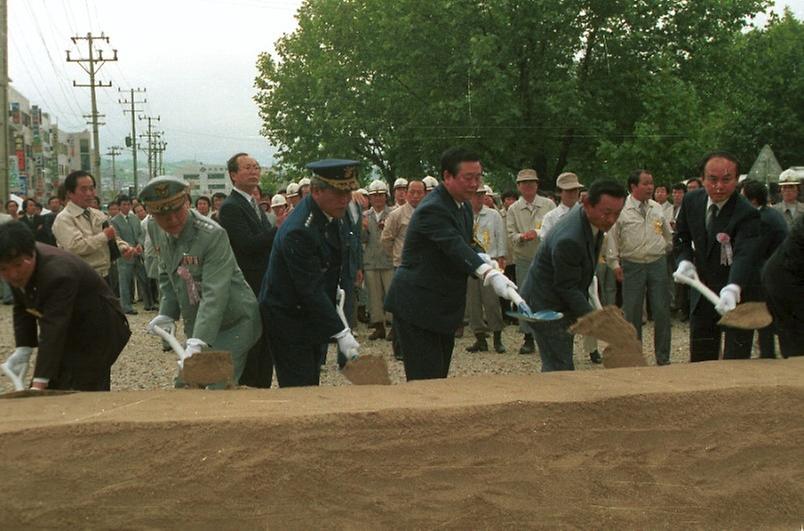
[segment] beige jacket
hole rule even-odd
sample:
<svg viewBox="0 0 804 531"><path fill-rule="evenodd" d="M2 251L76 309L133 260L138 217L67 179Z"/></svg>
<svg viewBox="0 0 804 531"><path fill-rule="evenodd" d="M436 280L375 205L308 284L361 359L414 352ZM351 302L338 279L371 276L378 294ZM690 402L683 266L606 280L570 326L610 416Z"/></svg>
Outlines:
<svg viewBox="0 0 804 531"><path fill-rule="evenodd" d="M639 263L650 263L664 257L672 248L672 230L661 205L651 199L647 200L647 209L645 217L640 210L640 202L629 195L617 221L608 232L608 241L606 249L606 257L608 265L613 269L621 267L621 260Z"/></svg>
<svg viewBox="0 0 804 531"><path fill-rule="evenodd" d="M540 231L543 217L549 212L555 208L555 204L549 199L537 195L529 206L522 197L509 207L506 217L507 233L511 240L514 259L532 259L536 252L540 240L537 236L535 240L526 241L521 238L522 234L530 230Z"/></svg>
<svg viewBox="0 0 804 531"><path fill-rule="evenodd" d="M401 260L405 237L414 209L408 202L406 204L393 210L386 219L383 231L381 237L381 242L386 253L392 256L392 261L395 268L401 264Z"/></svg>
<svg viewBox="0 0 804 531"><path fill-rule="evenodd" d="M99 210L90 207L90 221L82 215L85 210L69 201L66 206L56 217L53 224L53 230L58 246L75 254L83 259L102 277L107 277L111 264L107 238L103 231L103 223L109 220L108 216ZM128 244L117 237L117 244L121 253L129 248Z"/></svg>

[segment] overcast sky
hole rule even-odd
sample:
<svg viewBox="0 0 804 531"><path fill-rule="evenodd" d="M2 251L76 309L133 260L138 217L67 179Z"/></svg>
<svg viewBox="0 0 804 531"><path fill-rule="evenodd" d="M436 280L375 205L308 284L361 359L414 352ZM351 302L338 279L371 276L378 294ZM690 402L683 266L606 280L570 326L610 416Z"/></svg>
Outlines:
<svg viewBox="0 0 804 531"><path fill-rule="evenodd" d="M221 163L238 150L250 152L263 164L269 163L273 150L259 134L260 122L253 99L256 56L263 51L272 51L273 44L282 34L292 32L296 26L294 15L302 0L9 0L9 75L15 88L50 114L64 131L75 131L87 128L82 117L90 111L89 88L74 88L71 82L88 83L88 77L78 64L65 62L65 50L70 49L73 58L87 57L86 41L71 42L70 36L103 33L111 39L104 49L118 49L118 61L106 63L99 72L98 80L113 83L111 88L98 89L98 106L107 124L100 129L101 154L113 145L123 145L125 136L130 134L130 118L123 114L118 88L146 88L145 114L161 117L159 124L168 144L164 160L194 159L210 164ZM804 18L804 0L776 2L778 11L784 5L790 5L798 18ZM137 121L138 133L144 132L145 122Z"/></svg>

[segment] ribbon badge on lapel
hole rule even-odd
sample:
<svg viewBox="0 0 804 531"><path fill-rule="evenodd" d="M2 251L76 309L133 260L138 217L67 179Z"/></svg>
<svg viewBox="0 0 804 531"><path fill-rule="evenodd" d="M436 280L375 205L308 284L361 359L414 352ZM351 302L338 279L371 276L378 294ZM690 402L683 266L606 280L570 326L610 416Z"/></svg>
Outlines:
<svg viewBox="0 0 804 531"><path fill-rule="evenodd" d="M718 233L716 236L716 240L720 243L721 247L721 254L720 261L721 265L731 266L733 259L733 251L732 246L730 242L730 236L726 233Z"/></svg>

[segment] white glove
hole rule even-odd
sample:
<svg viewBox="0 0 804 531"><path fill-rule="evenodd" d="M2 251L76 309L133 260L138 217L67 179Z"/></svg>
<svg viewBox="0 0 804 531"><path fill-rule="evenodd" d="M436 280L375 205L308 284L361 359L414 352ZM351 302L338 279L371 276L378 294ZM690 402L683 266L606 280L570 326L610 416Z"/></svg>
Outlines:
<svg viewBox="0 0 804 531"><path fill-rule="evenodd" d="M185 350L180 357L179 366L183 368L183 364L185 360L191 357L195 354L202 351L202 348L207 346L207 344L199 339L195 338L189 338L186 342L186 346Z"/></svg>
<svg viewBox="0 0 804 531"><path fill-rule="evenodd" d="M348 327L335 336L340 352L344 354L348 361L353 361L359 357L359 352L358 350L360 346Z"/></svg>
<svg viewBox="0 0 804 531"><path fill-rule="evenodd" d="M12 380L16 390L23 390L24 386L23 382L26 376L32 351L32 347L17 347L13 353L8 358L0 367L4 373Z"/></svg>
<svg viewBox="0 0 804 531"><path fill-rule="evenodd" d="M491 285L496 295L512 301L511 289L516 293L517 286L501 272L495 269L489 272L485 277L484 282L484 286L488 286Z"/></svg>
<svg viewBox="0 0 804 531"><path fill-rule="evenodd" d="M679 264L677 269L674 274L688 278L692 280L699 280L699 279L695 265L691 262L687 260L682 260Z"/></svg>
<svg viewBox="0 0 804 531"><path fill-rule="evenodd" d="M735 284L727 284L720 292L720 302L715 306L715 310L720 314L723 315L732 310L735 309L740 300L741 288Z"/></svg>
<svg viewBox="0 0 804 531"><path fill-rule="evenodd" d="M159 327L171 333L172 334L175 328L175 323L174 319L168 316L162 315L158 315L150 321L147 326L147 332L152 335L156 335L154 331L153 332L154 328Z"/></svg>

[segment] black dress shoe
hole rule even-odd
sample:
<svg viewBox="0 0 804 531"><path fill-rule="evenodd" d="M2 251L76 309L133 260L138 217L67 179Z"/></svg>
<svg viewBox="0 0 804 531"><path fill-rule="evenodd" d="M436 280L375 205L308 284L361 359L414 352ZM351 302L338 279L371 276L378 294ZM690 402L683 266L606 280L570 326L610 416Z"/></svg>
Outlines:
<svg viewBox="0 0 804 531"><path fill-rule="evenodd" d="M601 364L602 362L602 357L598 350L596 350L590 353L590 359L593 363L597 364Z"/></svg>
<svg viewBox="0 0 804 531"><path fill-rule="evenodd" d="M132 309L124 312L127 315L138 315L138 313L137 311Z"/></svg>

